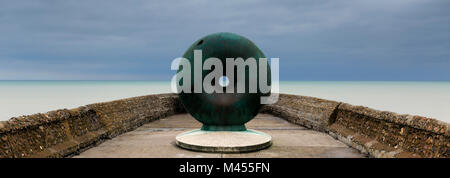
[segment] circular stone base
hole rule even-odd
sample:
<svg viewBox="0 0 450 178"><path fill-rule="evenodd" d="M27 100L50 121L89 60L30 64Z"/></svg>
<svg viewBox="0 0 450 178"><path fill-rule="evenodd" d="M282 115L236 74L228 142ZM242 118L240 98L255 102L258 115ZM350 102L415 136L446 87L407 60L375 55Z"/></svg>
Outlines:
<svg viewBox="0 0 450 178"><path fill-rule="evenodd" d="M272 144L272 140L271 136L264 133L253 130L239 131L205 131L198 129L182 133L176 136L176 144L180 147L191 150L205 152L228 153L233 153L248 152L255 151L267 148Z"/></svg>

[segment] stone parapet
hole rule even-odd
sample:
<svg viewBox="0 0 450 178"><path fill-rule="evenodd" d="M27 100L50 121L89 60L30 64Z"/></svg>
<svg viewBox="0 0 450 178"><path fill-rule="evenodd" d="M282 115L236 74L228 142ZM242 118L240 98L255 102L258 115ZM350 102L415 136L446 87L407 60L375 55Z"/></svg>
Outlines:
<svg viewBox="0 0 450 178"><path fill-rule="evenodd" d="M66 109L51 111L47 113L16 117L9 120L0 122L0 157L13 157L17 158L26 157L67 157L96 145L106 139L112 138L118 135L136 128L151 121L184 111L176 95L174 94L162 94L158 95L150 95L88 105L73 109Z"/></svg>
<svg viewBox="0 0 450 178"><path fill-rule="evenodd" d="M317 130L325 132L338 139L350 146L359 150L363 153L369 154L372 157L450 157L450 145L449 124L435 119L418 116L397 114L392 112L375 110L367 107L353 105L311 97L295 95L280 94L280 99L278 103L265 106L262 111L268 113L284 118L293 123Z"/></svg>
<svg viewBox="0 0 450 178"><path fill-rule="evenodd" d="M16 158L27 157L69 157L111 138L134 129L148 122L174 114L185 112L176 94L158 94L131 98L107 102L91 104L70 110L66 109L51 111L47 113L16 117L9 120L0 122L0 157ZM402 115L391 112L376 110L361 106L355 106L345 103L304 96L281 94L279 100L276 104L263 106L261 112L275 115L302 126L327 133L340 141L373 157L450 157L450 143L449 124L441 121L420 116Z"/></svg>

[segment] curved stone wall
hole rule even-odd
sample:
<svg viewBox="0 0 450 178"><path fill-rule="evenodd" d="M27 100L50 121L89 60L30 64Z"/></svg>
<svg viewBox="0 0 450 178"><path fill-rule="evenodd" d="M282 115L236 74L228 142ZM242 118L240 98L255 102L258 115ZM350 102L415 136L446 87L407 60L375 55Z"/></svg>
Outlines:
<svg viewBox="0 0 450 178"><path fill-rule="evenodd" d="M449 123L442 122L437 120L420 116L402 115L391 112L384 111L380 111L361 106L355 106L348 104L311 97L293 95L281 94L279 102L273 105L267 105L262 112L273 114L286 119L291 122L317 130L325 132L338 139L350 146L359 150L364 153L368 154L372 157L450 157L450 144Z"/></svg>
<svg viewBox="0 0 450 178"><path fill-rule="evenodd" d="M309 128L320 131L326 131L330 122L330 118L335 117L336 113L335 112L340 103L338 102L327 100L311 97L300 96L296 95L280 94L279 101L275 104L271 105L267 105L263 108L261 112L269 113L278 116L291 122Z"/></svg>
<svg viewBox="0 0 450 178"><path fill-rule="evenodd" d="M69 110L65 109L53 111L43 114L36 114L27 116L23 116L0 122L0 157L13 157L17 158L26 157L65 157L70 156L93 146L105 140L116 136L122 133L135 129L143 124L175 113L184 111L176 95L170 94L162 94L137 97L108 102L92 104Z"/></svg>
<svg viewBox="0 0 450 178"><path fill-rule="evenodd" d="M391 112L383 111L379 111L365 107L352 105L343 103L338 108L336 120L329 128L329 132L348 144L376 157L450 157L450 143L449 124L433 119L420 116L406 115L401 115Z"/></svg>
<svg viewBox="0 0 450 178"><path fill-rule="evenodd" d="M176 94L161 94L137 97L101 103L92 104L69 110L65 109L53 111L43 114L38 114L23 116L0 122L0 157L69 157L113 137L136 128L151 121L177 113L185 112ZM261 112L269 113L278 116L296 124L327 133L354 148L373 157L450 157L450 145L449 124L433 119L418 116L404 115L383 111L379 111L365 107L311 97L281 94L280 99L276 104L264 106Z"/></svg>

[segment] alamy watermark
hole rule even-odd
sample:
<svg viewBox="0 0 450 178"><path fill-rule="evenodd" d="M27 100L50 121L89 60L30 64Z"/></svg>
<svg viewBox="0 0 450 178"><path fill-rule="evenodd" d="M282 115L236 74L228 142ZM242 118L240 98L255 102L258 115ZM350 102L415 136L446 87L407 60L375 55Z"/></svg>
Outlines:
<svg viewBox="0 0 450 178"><path fill-rule="evenodd" d="M240 57L234 58L226 58L225 63L226 68L225 75L224 74L222 61L220 59L212 57L207 59L202 64L202 50L194 50L194 73L193 88L191 81L191 64L187 58L177 58L172 61L171 66L171 70L178 70L181 65L182 69L172 77L171 86L172 92L177 93L183 92L186 93L200 93L204 92L209 93L224 93L224 87L225 89L225 93L246 93L246 72L245 68L248 67L248 93L257 93L258 87L260 93L266 94L270 92L270 96L261 96L261 104L272 104L277 102L279 97L279 58L271 58L270 62L271 78L271 85L268 84L268 58L260 58L257 60L254 58L250 58L244 59ZM203 78L202 74L204 70L213 70ZM184 80L182 86L180 86L180 80ZM237 76L235 76L235 67ZM235 79L236 77L236 87L235 84Z"/></svg>

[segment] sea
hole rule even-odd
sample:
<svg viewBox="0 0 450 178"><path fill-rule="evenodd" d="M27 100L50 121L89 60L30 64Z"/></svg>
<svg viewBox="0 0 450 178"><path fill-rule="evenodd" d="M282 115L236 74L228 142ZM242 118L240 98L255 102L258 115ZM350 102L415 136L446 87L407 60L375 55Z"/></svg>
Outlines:
<svg viewBox="0 0 450 178"><path fill-rule="evenodd" d="M395 112L401 114L406 114L419 115L434 118L445 122L450 123L450 82L396 81L280 81L280 93L286 93L320 98L344 102L354 105L360 105L369 107L375 109ZM89 104L151 94L167 93L171 93L171 86L169 81L0 81L0 120L7 120L13 117L38 113L44 113L48 111L65 108L69 109Z"/></svg>

